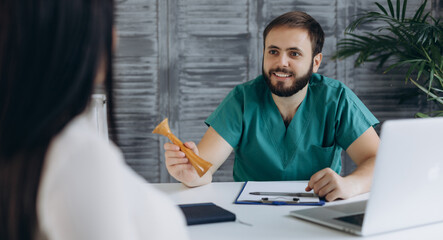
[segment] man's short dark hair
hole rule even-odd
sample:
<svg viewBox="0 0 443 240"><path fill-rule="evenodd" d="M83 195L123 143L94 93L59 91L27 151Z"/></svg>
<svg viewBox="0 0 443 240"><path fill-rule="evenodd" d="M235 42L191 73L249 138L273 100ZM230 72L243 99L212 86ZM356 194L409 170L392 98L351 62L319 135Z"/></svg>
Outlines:
<svg viewBox="0 0 443 240"><path fill-rule="evenodd" d="M321 53L324 41L324 33L319 23L313 18L305 12L297 11L291 11L293 12L288 12L276 18L269 23L266 27L263 33L263 38L264 46L265 48L265 41L268 34L271 30L277 27L302 28L307 30L311 41L313 56L318 55L316 54Z"/></svg>

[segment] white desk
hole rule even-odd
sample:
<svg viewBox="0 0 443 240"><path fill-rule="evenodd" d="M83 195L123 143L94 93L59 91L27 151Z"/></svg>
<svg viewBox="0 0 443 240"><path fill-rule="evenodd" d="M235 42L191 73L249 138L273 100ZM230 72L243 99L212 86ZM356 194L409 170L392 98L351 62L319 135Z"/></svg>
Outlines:
<svg viewBox="0 0 443 240"><path fill-rule="evenodd" d="M237 222L232 222L208 224L196 225L188 227L191 239L193 240L234 239L264 239L268 240L283 239L326 239L330 240L337 239L398 239L402 240L407 239L443 239L443 223L433 224L421 227L415 228L362 238L332 229L291 217L288 213L292 210L307 208L307 206L281 206L259 205L245 205L233 204L243 184L239 182L227 182L223 183L213 183L201 187L193 188L188 188L179 183L173 183L153 184L153 186L170 196L174 202L178 204L208 202L212 202L236 214L238 220L252 225L251 226ZM365 199L370 195L364 194L351 199L330 203L326 205L338 204Z"/></svg>

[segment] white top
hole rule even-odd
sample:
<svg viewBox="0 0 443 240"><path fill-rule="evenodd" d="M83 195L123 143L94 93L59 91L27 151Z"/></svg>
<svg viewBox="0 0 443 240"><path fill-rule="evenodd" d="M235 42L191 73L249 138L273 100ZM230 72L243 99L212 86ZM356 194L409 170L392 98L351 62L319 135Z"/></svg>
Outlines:
<svg viewBox="0 0 443 240"><path fill-rule="evenodd" d="M71 240L102 240L123 239L127 240L138 239L188 239L184 218L179 209L168 197L148 184L125 164L121 153L115 146L98 136L93 124L83 114L71 121L61 133L52 140L48 150L40 184L37 201L37 214L41 238Z"/></svg>

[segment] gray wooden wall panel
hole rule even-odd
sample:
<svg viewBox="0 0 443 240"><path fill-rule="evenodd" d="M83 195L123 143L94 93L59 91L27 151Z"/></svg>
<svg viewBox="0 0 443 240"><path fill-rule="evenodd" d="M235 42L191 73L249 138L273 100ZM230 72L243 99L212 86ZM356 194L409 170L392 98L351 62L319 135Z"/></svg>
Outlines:
<svg viewBox="0 0 443 240"><path fill-rule="evenodd" d="M335 78L347 84L381 121L388 119L411 117L418 111L426 111L429 107L423 97L415 97L399 103L399 96L416 93L416 89L409 85L405 85L401 71L384 74L374 71L374 64L367 64L359 68L354 68L352 59L337 61L330 60L336 44L342 38L345 27L362 11L375 10L374 0L320 0L316 1L296 0L160 0L119 0L117 4L117 26L120 42L117 52L116 65L116 75L117 129L120 139L119 144L125 154L126 160L137 172L151 182L169 182L174 181L165 171L162 147L167 138L151 134L152 129L165 117L169 117L171 129L183 141L199 141L207 128L203 122L213 111L234 86L254 78L261 73L262 57L262 33L267 23L277 16L291 10L299 10L306 11L320 22L326 34L323 62L319 72L329 77ZM214 181L232 181L233 156L231 156L214 176ZM344 153L344 173L350 173L355 167ZM436 15L442 11L440 0L434 0L429 3ZM409 10L414 10L422 2L419 0L409 0Z"/></svg>
<svg viewBox="0 0 443 240"><path fill-rule="evenodd" d="M119 140L118 144L122 150L129 165L149 181L157 183L160 179L160 168L158 152L158 139L150 133L157 119L159 105L158 98L158 72L159 66L158 37L158 10L156 1L141 0L137 1L119 1L116 10L116 26L118 30L119 40L115 63L115 92L114 90L117 132Z"/></svg>
<svg viewBox="0 0 443 240"><path fill-rule="evenodd" d="M249 41L250 33L248 27L250 9L248 0L223 0L221 1L179 1L178 8L176 14L178 28L177 33L180 44L177 52L179 61L177 65L179 90L178 97L178 124L180 136L184 139L198 142L207 128L203 122L233 87L242 82L248 80L248 67L249 52L255 51L255 47L251 48ZM215 180L225 180L232 179L232 155L228 162L217 173L214 177Z"/></svg>

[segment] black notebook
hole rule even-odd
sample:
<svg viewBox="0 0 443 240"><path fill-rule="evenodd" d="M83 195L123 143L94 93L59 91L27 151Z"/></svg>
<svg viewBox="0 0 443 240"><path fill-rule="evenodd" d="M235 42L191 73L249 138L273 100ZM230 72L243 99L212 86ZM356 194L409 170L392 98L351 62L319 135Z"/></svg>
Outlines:
<svg viewBox="0 0 443 240"><path fill-rule="evenodd" d="M184 213L187 223L187 225L191 225L211 223L231 221L235 221L236 217L235 214L212 203L197 203L195 204L184 204L178 205Z"/></svg>

